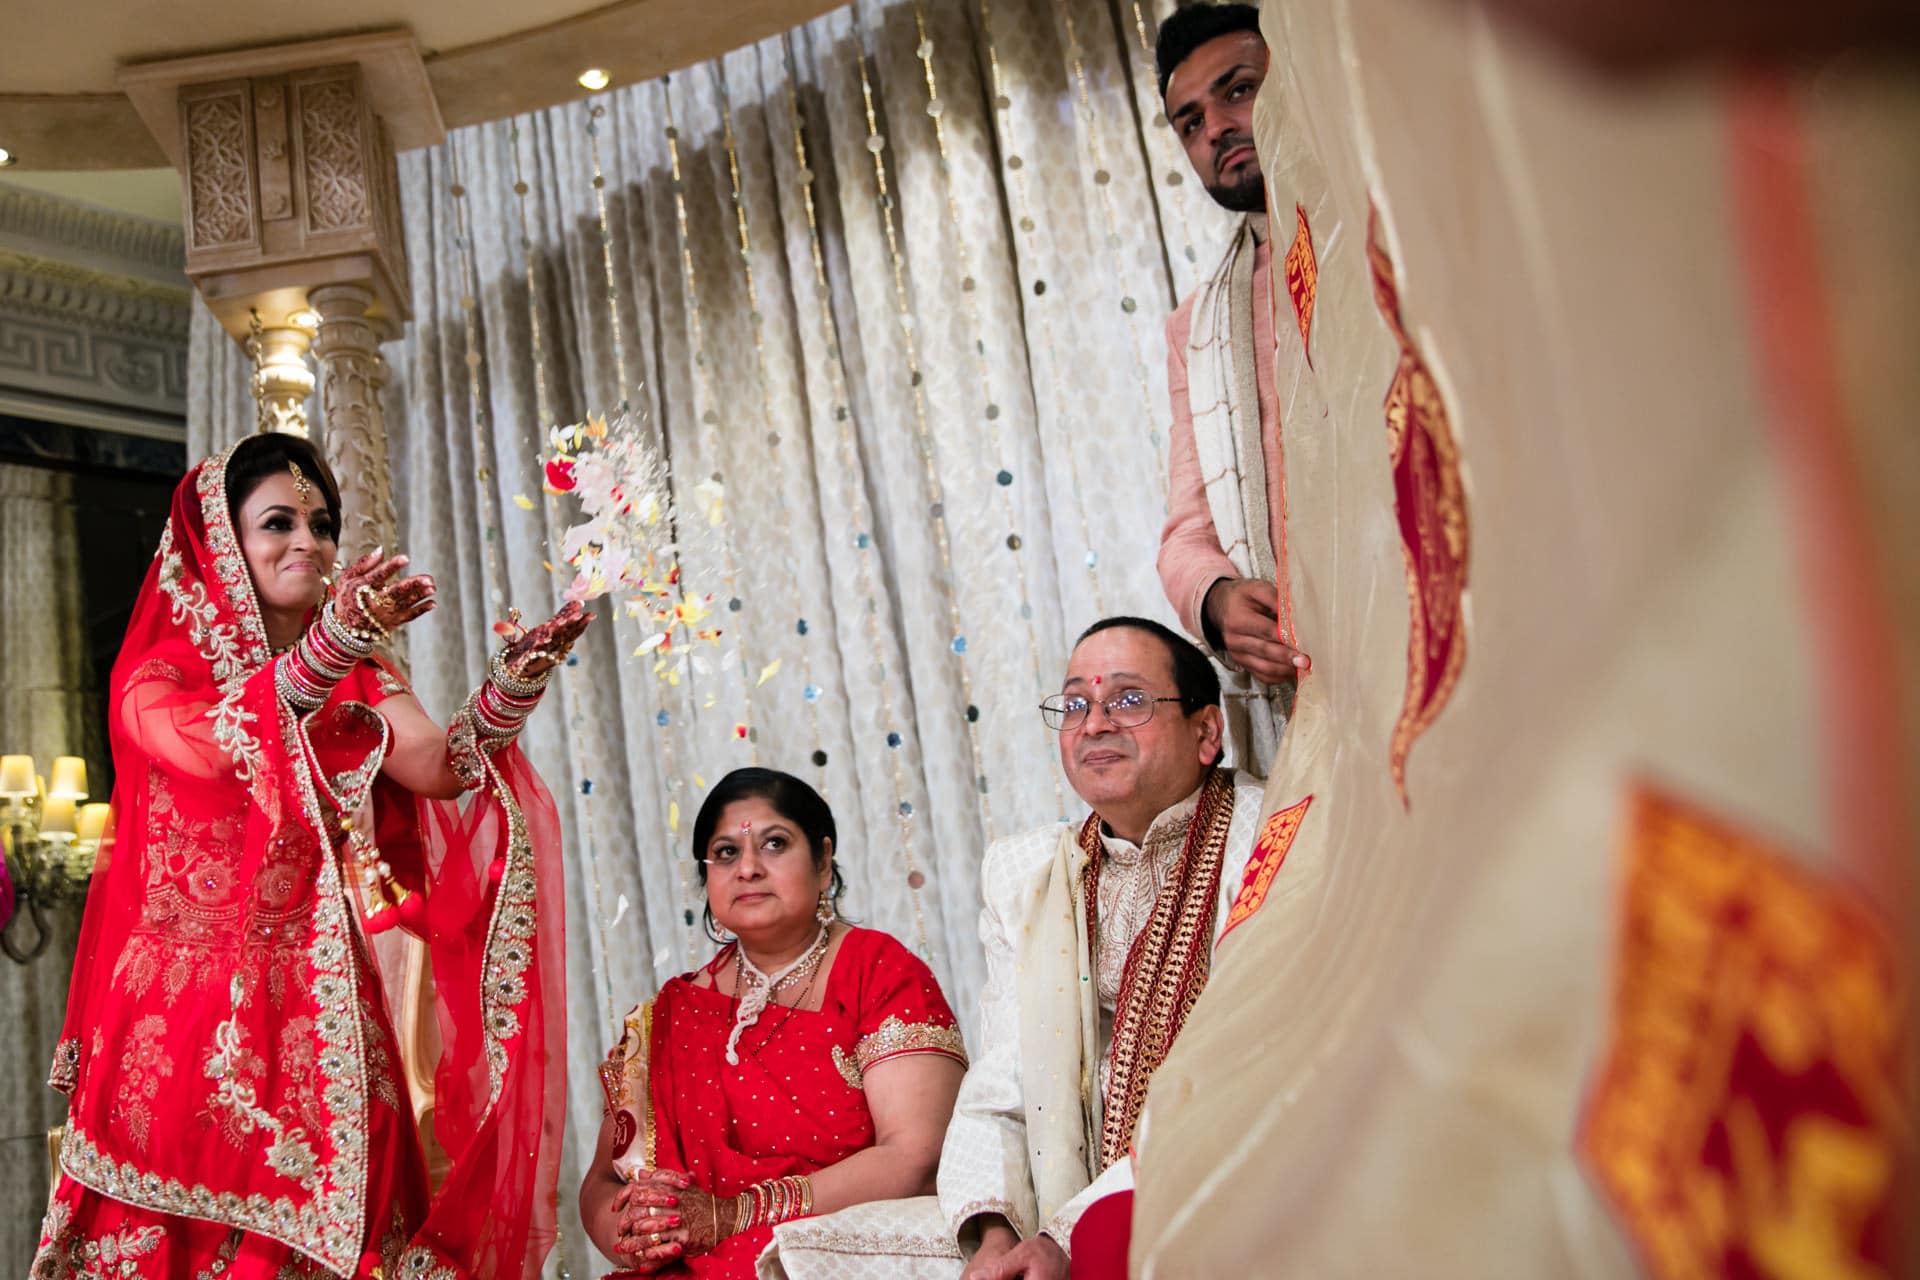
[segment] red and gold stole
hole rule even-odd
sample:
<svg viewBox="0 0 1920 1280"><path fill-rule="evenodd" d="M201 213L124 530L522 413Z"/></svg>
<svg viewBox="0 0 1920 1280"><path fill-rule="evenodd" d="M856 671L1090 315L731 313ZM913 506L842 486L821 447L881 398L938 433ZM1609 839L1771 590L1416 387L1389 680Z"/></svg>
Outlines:
<svg viewBox="0 0 1920 1280"><path fill-rule="evenodd" d="M1099 1168L1106 1168L1126 1156L1153 1074L1169 1052L1210 973L1213 925L1225 850L1235 803L1231 772L1215 768L1204 784L1180 854L1157 898L1150 920L1129 950L1114 1014L1110 1077L1101 1123ZM1097 812L1082 827L1079 842L1088 859L1082 885L1089 957L1098 957L1098 885L1103 849Z"/></svg>

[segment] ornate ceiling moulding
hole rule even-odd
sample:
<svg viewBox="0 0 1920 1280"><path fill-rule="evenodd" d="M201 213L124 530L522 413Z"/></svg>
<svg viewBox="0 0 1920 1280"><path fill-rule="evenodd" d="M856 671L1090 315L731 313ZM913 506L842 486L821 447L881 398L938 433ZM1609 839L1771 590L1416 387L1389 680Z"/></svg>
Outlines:
<svg viewBox="0 0 1920 1280"><path fill-rule="evenodd" d="M191 290L183 272L184 236L177 226L105 211L30 191L0 187L0 413L174 438L184 415Z"/></svg>
<svg viewBox="0 0 1920 1280"><path fill-rule="evenodd" d="M364 65L376 97L416 73L429 101L438 100L433 122L458 127L544 108L582 96L574 77L587 67L606 68L616 86L645 80L705 61L810 20L836 7L841 0L619 0L605 6L489 40L420 55L409 36L388 32L388 38L405 38L405 51L393 48L395 79ZM258 49L130 65L119 76L123 94L0 94L0 138L33 169L108 169L153 167L178 160L173 130L153 127L166 108L163 69L191 65L214 69L224 60L247 61L267 51ZM388 118L395 150L406 150L438 140L436 129L409 130L395 103L375 101L376 113ZM344 46L379 37L346 36L277 47L294 50L334 44ZM396 0L393 18L405 22L416 4ZM290 22L301 22L307 14L297 7L287 10ZM308 33L290 29L288 37L300 39ZM195 80L219 78L194 72Z"/></svg>
<svg viewBox="0 0 1920 1280"><path fill-rule="evenodd" d="M177 225L115 213L25 189L0 186L0 248L122 276L139 278L184 292L184 231Z"/></svg>

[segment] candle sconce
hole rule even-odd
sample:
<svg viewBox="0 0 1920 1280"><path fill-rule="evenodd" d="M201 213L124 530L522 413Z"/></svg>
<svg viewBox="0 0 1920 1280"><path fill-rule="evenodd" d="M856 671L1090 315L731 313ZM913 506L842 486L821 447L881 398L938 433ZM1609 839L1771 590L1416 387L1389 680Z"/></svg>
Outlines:
<svg viewBox="0 0 1920 1280"><path fill-rule="evenodd" d="M109 805L83 803L88 795L85 762L77 757L58 757L52 764L52 787L43 785L30 755L0 755L0 840L4 840L4 874L0 874L0 950L17 963L26 964L44 951L52 939L50 911L84 900L100 848L108 836ZM23 917L33 928L31 942L17 936Z"/></svg>

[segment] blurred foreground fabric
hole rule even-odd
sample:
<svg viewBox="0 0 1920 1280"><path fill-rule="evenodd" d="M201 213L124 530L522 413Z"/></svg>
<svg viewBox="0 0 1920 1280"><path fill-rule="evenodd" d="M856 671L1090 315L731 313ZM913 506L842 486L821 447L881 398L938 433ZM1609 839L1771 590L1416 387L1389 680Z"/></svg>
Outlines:
<svg viewBox="0 0 1920 1280"><path fill-rule="evenodd" d="M1847 59L1788 75L1715 71L1613 85L1587 79L1460 5L1395 0L1268 3L1263 18L1274 58L1257 117L1276 235L1299 246L1276 332L1311 358L1286 418L1286 581L1300 644L1314 658L1266 793L1278 869L1258 906L1220 943L1210 984L1153 1086L1139 1146L1133 1275L1515 1277L1898 1275L1899 1141L1912 1130L1903 1072L1912 959L1893 948L1911 930L1920 729L1920 440L1906 411L1920 392L1920 244L1910 215L1920 191L1920 91L1913 76Z"/></svg>

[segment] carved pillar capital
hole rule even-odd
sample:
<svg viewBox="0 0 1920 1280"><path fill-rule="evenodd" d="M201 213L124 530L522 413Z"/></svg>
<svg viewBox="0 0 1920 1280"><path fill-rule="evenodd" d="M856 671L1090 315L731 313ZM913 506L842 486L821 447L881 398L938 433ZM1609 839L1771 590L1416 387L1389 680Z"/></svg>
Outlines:
<svg viewBox="0 0 1920 1280"><path fill-rule="evenodd" d="M305 404L315 390L316 379L306 359L312 340L311 335L301 327L285 326L258 330L248 341L248 350L256 365L250 386L258 404L258 429L263 432L282 431L305 437L310 434Z"/></svg>

